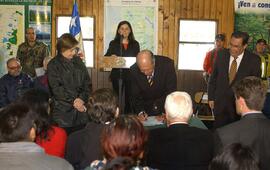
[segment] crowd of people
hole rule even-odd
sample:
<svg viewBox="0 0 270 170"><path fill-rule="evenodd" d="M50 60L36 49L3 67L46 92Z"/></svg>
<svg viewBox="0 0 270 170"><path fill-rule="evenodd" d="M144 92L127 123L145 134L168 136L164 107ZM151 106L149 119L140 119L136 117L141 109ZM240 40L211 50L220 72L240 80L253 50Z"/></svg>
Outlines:
<svg viewBox="0 0 270 170"><path fill-rule="evenodd" d="M136 57L136 63L127 70L112 69L110 78L114 89L104 88L90 92L90 78L86 67L78 53L78 41L69 33L64 34L57 40L57 55L52 58L49 54L46 45L36 40L34 28L28 28L26 32L27 41L19 47L17 58L11 58L6 62L8 73L0 79L0 158L1 168L8 169L38 169L45 170L49 169L102 170L149 170L153 169L170 170L217 170L256 169L267 170L270 166L270 151L270 133L264 129L270 128L270 120L261 112L268 109L265 105L267 98L268 58L269 54L265 52L266 41L262 39L257 41L256 49L254 53L248 51L247 46L249 38L248 34L243 32L234 32L231 36L228 49L224 48L225 37L222 33L216 36L216 48L208 52L204 64L206 70L205 77L208 84L208 95L209 105L214 112L215 117L214 130L191 126L190 122L193 118L193 102L191 97L187 92L177 91L177 80L174 65L174 61L164 56L154 55L152 51L145 49L140 51L140 47L133 34L131 24L127 21L123 21L118 24L115 37L110 44L105 56ZM164 127L148 128L143 123L151 117L155 117L157 121L163 123ZM121 112L119 100L119 90L123 92L125 107ZM38 72L41 68L45 71L41 76ZM119 79L124 83L119 87Z"/></svg>

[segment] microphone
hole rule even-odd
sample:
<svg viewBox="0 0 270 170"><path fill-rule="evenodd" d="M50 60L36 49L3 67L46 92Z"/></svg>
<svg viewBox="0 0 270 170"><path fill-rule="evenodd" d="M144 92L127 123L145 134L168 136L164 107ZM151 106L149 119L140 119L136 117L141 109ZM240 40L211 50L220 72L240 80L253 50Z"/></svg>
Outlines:
<svg viewBox="0 0 270 170"><path fill-rule="evenodd" d="M121 33L120 35L120 44L122 44L124 39L124 37Z"/></svg>

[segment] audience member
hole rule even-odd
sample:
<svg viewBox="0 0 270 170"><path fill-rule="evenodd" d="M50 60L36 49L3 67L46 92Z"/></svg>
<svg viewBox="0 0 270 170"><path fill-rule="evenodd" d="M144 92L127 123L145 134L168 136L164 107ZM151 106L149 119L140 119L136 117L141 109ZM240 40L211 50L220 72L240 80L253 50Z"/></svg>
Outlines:
<svg viewBox="0 0 270 170"><path fill-rule="evenodd" d="M47 66L49 62L52 58L53 57L48 57L50 56L46 57L45 57L43 61L43 66L44 74L36 77L34 80L34 88L42 89L43 90L49 93L50 93L49 88L48 81Z"/></svg>
<svg viewBox="0 0 270 170"><path fill-rule="evenodd" d="M250 147L246 146L241 145L243 144L237 143L233 143L225 148L222 152L213 159L209 166L209 170L259 170L259 166L257 158L255 154Z"/></svg>
<svg viewBox="0 0 270 170"><path fill-rule="evenodd" d="M22 71L27 74L33 78L36 77L36 73L35 69L43 66L43 62L44 58L50 55L49 52L48 46L42 42L37 41L36 38L36 33L34 28L32 27L30 27L26 29L26 42L23 43L19 45L17 53L17 59L19 59L21 63L22 67Z"/></svg>
<svg viewBox="0 0 270 170"><path fill-rule="evenodd" d="M167 128L160 128L154 129L150 131L149 136L146 152L146 164L153 168L156 168L162 170L206 170L210 161L213 157L214 151L213 143L214 145L212 133L208 130L188 126L188 122L191 117L193 112L192 107L192 101L189 95L185 92L173 92L167 96L165 103L165 114L167 121Z"/></svg>
<svg viewBox="0 0 270 170"><path fill-rule="evenodd" d="M118 116L119 109L118 108L118 100L116 94L110 89L103 88L105 89L99 89L93 93L90 97L88 102L86 106L87 108L87 113L90 120L84 129L75 132L69 135L68 139L65 158L72 164L74 168L79 170L84 168L90 164L94 160L103 158L100 143L100 136L103 128L111 121Z"/></svg>
<svg viewBox="0 0 270 170"><path fill-rule="evenodd" d="M215 48L208 52L207 53L205 57L203 65L204 73L203 73L205 81L208 82L208 80L212 72L215 60L217 57L219 51L224 49L225 39L225 35L223 34L217 34L215 38Z"/></svg>
<svg viewBox="0 0 270 170"><path fill-rule="evenodd" d="M35 122L37 113L35 113L27 106L23 104L12 104L3 109L1 114L0 121L0 159L1 169L24 170L34 169L43 170L50 170L54 169L61 170L71 170L73 169L71 165L63 159L47 155L42 148L33 142L36 136L36 126Z"/></svg>
<svg viewBox="0 0 270 170"><path fill-rule="evenodd" d="M37 113L37 124L36 122L37 128L37 136L35 142L43 148L47 154L64 158L64 156L66 145L67 135L64 129L60 128L51 124L51 119L48 112L49 108L49 95L47 92L40 89L32 89L30 90L29 90L22 96L21 101L27 105L33 110L34 110L34 113Z"/></svg>
<svg viewBox="0 0 270 170"><path fill-rule="evenodd" d="M173 61L169 58L161 56L155 55L149 50L142 50L137 56L136 60L136 64L131 67L131 76L132 98L133 106L135 110L135 113L139 115L142 120L147 114L151 116L156 116L164 113L164 104L166 96L170 93L176 90L176 74Z"/></svg>
<svg viewBox="0 0 270 170"><path fill-rule="evenodd" d="M8 73L1 77L0 82L0 108L4 107L12 102L13 102L19 97L27 90L33 87L33 83L30 77L27 75L21 72L21 66L19 61L15 58L11 58L6 62Z"/></svg>
<svg viewBox="0 0 270 170"><path fill-rule="evenodd" d="M253 76L247 77L239 81L233 88L235 96L236 106L237 113L241 116L241 120L238 121L223 127L216 130L216 143L217 151L226 146L232 143L240 143L248 146L252 148L254 152L258 155L260 162L262 170L267 170L270 166L270 151L269 153L270 145L270 134L268 130L266 130L270 128L270 120L263 115L261 111L264 103L266 92L266 87L261 79Z"/></svg>
<svg viewBox="0 0 270 170"><path fill-rule="evenodd" d="M249 35L244 32L234 32L231 36L229 50L226 49L221 51L215 61L214 68L209 80L208 87L208 96L209 104L210 108L214 110L215 119L214 126L216 128L220 127L240 119L236 113L235 102L233 92L231 87L237 82L245 77L250 76L255 76L260 77L261 73L261 69L260 58L256 55L246 50L247 45L249 39Z"/></svg>
<svg viewBox="0 0 270 170"><path fill-rule="evenodd" d="M121 116L115 119L117 120L110 122L109 126L105 126L101 136L101 144L103 152L105 159L103 160L97 160L91 163L91 165L84 170L93 169L91 170L108 169L105 167L114 165L116 166L114 162L118 162L122 157L126 159L119 161L123 163L127 161L134 169L143 170L151 169L147 167L141 167L139 164L140 159L143 157L144 149L145 144L147 137L146 133L142 124L135 116Z"/></svg>
<svg viewBox="0 0 270 170"><path fill-rule="evenodd" d="M140 50L140 48L139 44L135 39L131 25L128 21L121 21L118 25L114 39L110 43L106 53L105 56L132 57L137 57L136 56ZM114 68L111 72L110 77L114 91L118 94L119 92L119 78L122 78L123 82L122 89L121 89L124 94L123 95L125 94L125 109L123 113L128 113L132 112L130 104L130 91L131 87L130 73L129 69L122 69L122 70Z"/></svg>
<svg viewBox="0 0 270 170"><path fill-rule="evenodd" d="M53 120L61 127L65 129L68 135L72 132L83 128L88 121L85 104L89 98L90 90L90 78L86 67L80 57L76 55L78 42L71 34L65 33L58 39L57 44L57 56L50 61L48 65L48 78L49 86L51 91L52 99L52 108L51 112Z"/></svg>

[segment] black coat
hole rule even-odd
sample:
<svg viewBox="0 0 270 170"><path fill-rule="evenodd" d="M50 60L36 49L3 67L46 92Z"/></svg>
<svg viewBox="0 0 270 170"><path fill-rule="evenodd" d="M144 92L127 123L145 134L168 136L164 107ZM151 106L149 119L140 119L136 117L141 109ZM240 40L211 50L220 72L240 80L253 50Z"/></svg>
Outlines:
<svg viewBox="0 0 270 170"><path fill-rule="evenodd" d="M225 49L226 50L221 51L217 58L215 62L213 71L210 78L208 85L208 100L212 100L215 102L214 106L214 110L216 121L216 127L222 126L231 122L237 120L236 110L235 105L235 98L232 89L232 87L235 83L248 76L255 76L260 77L261 71L260 58L256 55L246 50L245 51L234 80L233 80L231 84L229 82L229 69L230 55L229 50Z"/></svg>
<svg viewBox="0 0 270 170"><path fill-rule="evenodd" d="M135 63L131 68L131 79L132 101L132 105L136 114L142 111L146 111L150 115L156 115L164 113L164 104L166 96L172 92L176 90L177 85L176 76L173 60L167 57L159 56L155 55L155 64L153 82L152 86L150 86L147 80L147 76L142 73Z"/></svg>
<svg viewBox="0 0 270 170"><path fill-rule="evenodd" d="M75 170L79 170L83 169L87 166L89 166L92 161L96 160L100 160L104 157L103 156L101 149L100 141L100 137L102 130L105 125L91 122L89 122L84 129L77 131L73 133L69 136L67 141L65 159L69 161L68 162L72 164Z"/></svg>
<svg viewBox="0 0 270 170"><path fill-rule="evenodd" d="M89 121L88 120L86 113L79 112L73 107L73 103L76 98L80 98L86 103L88 99L90 92L90 78L87 69L85 65L79 57L74 57L73 59L69 60L65 58L61 55L58 55L50 61L48 65L48 81L52 96L52 105L51 109L53 121L54 121L61 127L72 127L82 125Z"/></svg>
<svg viewBox="0 0 270 170"><path fill-rule="evenodd" d="M149 167L156 168L162 170L207 170L209 164L213 157L214 151L214 142L212 133L208 130L205 130L194 127L190 127L186 124L179 124L181 123L172 125L167 128L160 128L154 129L150 131L147 145L146 150L146 163Z"/></svg>

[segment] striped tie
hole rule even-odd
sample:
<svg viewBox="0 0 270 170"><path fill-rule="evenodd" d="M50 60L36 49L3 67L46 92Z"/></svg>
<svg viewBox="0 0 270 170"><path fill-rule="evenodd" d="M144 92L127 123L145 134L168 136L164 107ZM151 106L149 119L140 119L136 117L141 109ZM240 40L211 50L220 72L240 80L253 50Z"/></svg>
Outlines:
<svg viewBox="0 0 270 170"><path fill-rule="evenodd" d="M149 86L152 86L153 82L153 76L147 76L147 79Z"/></svg>

